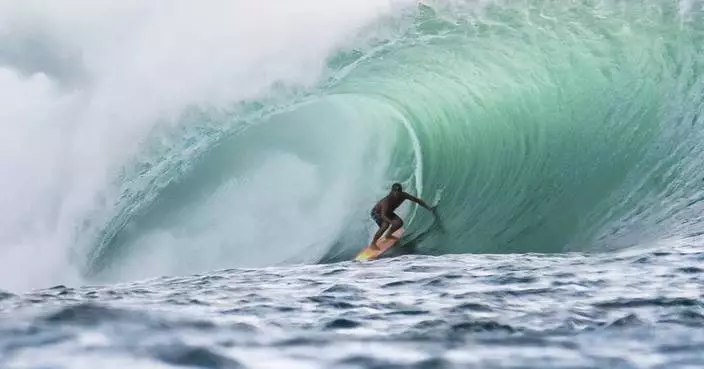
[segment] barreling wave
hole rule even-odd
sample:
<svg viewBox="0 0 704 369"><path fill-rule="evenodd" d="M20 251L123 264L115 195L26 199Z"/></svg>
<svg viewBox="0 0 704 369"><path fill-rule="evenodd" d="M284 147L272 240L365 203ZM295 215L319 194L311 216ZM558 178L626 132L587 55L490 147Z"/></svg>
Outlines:
<svg viewBox="0 0 704 369"><path fill-rule="evenodd" d="M443 230L433 227L432 217L421 210L404 209L411 238L431 228L414 249L424 254L586 251L625 247L672 237L692 237L701 233L702 167L702 96L703 26L700 2L644 1L529 1L523 2L498 1L487 4L422 5L411 13L384 19L363 31L354 46L339 51L329 59L330 74L314 91L278 91L273 99L239 103L226 113L195 109L184 116L177 132L154 132L154 145L120 176L117 212L105 213L82 261L88 274L99 274L138 258L141 266L148 260L169 258L171 265L164 270L346 259L366 242L370 229L368 209L391 181L400 180L427 200L437 202Z"/></svg>

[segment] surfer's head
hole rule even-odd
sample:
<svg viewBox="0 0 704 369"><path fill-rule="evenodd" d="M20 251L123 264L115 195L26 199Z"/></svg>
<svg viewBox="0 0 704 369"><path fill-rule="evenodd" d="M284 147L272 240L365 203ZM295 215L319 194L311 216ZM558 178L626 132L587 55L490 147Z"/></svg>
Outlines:
<svg viewBox="0 0 704 369"><path fill-rule="evenodd" d="M392 192L401 192L402 190L402 185L399 183L394 183L391 188Z"/></svg>

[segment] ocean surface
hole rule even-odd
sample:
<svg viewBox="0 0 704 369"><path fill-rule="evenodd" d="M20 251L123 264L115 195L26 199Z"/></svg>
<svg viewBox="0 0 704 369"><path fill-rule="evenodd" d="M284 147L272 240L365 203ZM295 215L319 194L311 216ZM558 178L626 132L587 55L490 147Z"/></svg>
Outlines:
<svg viewBox="0 0 704 369"><path fill-rule="evenodd" d="M702 270L704 238L704 1L700 0L257 0L54 0L0 0L0 292L0 368L343 368L704 368ZM407 231L400 246L375 263L350 262L376 231L368 212L395 181L436 207L438 216L406 203L399 210Z"/></svg>
<svg viewBox="0 0 704 369"><path fill-rule="evenodd" d="M704 268L704 250L681 244L676 247L653 247L646 250L599 255L570 254L556 255L527 254L509 255L405 256L363 263L351 262L322 265L223 270L193 276L163 277L140 282L72 288L59 286L16 295L2 294L0 305L0 367L5 368L484 368L699 368L704 367Z"/></svg>

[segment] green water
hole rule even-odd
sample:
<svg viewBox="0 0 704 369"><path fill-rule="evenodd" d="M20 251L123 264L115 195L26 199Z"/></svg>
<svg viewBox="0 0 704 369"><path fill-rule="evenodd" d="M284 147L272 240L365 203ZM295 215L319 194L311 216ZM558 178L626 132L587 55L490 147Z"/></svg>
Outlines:
<svg viewBox="0 0 704 369"><path fill-rule="evenodd" d="M333 91L371 96L390 104L406 118L421 143L423 195L430 197L441 192L440 206L447 232L427 241L422 251L436 253L491 252L560 252L570 246L584 250L609 227L628 228L626 219L636 206L646 208L637 220L629 219L641 236L652 218L663 211L660 204L696 194L699 178L687 178L702 164L690 154L700 146L691 137L698 134L699 116L687 117L698 109L701 85L698 74L702 58L700 13L682 12L673 2L499 2L480 10L457 8L437 10L425 9L404 36L358 65ZM671 193L667 191L674 181L681 181Z"/></svg>
<svg viewBox="0 0 704 369"><path fill-rule="evenodd" d="M687 237L701 233L701 126L703 26L696 2L690 7L667 1L542 1L498 2L481 7L475 4L423 6L370 25L328 60L329 74L314 90L276 95L276 99L237 103L230 112L214 114L203 112L184 118L184 125L193 128L188 140L169 141L157 152L149 151L152 185L139 187L128 170L121 178L124 194L117 212L98 235L87 269L100 269L113 262L141 236L170 222L186 232L218 232L187 227L188 220L169 220L174 213L191 213L227 182L250 176L265 159L248 161L256 150L291 153L307 164L324 185L300 201L309 207L318 202L340 202L340 208L331 207L325 216L310 219L319 229L338 228L337 236L294 247L290 245L317 231L289 232L287 241L260 253L288 254L298 261L313 262L332 257L344 260L368 240L368 209L391 181L399 180L431 202L438 202L443 231L433 226L431 215L418 209L403 210L411 236L430 229L414 251L428 254L471 253L590 251L631 246L672 237ZM226 260L227 265L249 265L252 254L243 253ZM223 248L243 237L241 230L223 235ZM331 188L345 187L343 200L323 195ZM256 265L282 262L285 258L258 256ZM293 170L291 177L306 176L307 168ZM235 229L242 224L233 220L227 227ZM302 253L310 257L304 260L293 257Z"/></svg>

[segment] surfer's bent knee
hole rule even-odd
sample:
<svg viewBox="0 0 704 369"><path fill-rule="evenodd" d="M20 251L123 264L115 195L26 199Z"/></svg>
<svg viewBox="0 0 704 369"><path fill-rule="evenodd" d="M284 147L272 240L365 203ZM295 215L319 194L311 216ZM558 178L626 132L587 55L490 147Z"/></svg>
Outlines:
<svg viewBox="0 0 704 369"><path fill-rule="evenodd" d="M392 219L392 224L390 225L394 228L398 228L397 229L402 227L404 223L402 219L399 217L397 216Z"/></svg>

